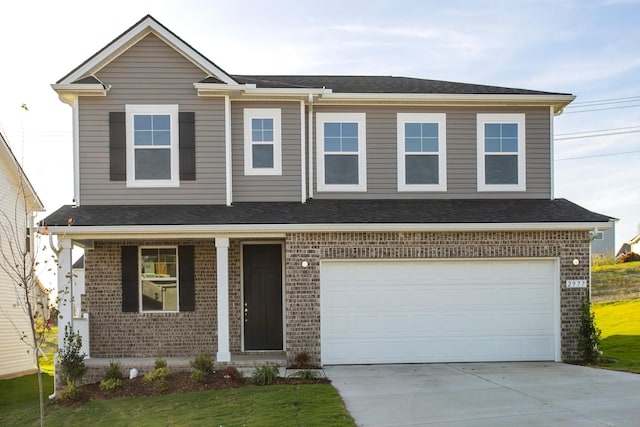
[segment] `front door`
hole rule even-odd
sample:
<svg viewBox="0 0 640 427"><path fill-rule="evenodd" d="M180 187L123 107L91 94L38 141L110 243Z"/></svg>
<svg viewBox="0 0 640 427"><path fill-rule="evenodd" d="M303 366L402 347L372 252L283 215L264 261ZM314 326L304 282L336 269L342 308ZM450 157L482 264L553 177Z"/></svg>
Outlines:
<svg viewBox="0 0 640 427"><path fill-rule="evenodd" d="M244 244L243 249L243 286L244 304L243 308L244 324L244 351L261 350L283 350L282 283L282 246L278 244Z"/></svg>

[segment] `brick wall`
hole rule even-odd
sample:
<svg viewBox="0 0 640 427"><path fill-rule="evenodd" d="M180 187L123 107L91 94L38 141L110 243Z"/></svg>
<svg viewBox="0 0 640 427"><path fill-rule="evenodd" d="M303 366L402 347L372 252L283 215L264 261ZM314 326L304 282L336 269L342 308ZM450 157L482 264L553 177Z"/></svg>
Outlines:
<svg viewBox="0 0 640 427"><path fill-rule="evenodd" d="M217 349L216 294L215 290L216 278L215 246L213 241L161 241L151 243L140 241L96 241L94 249L85 251L86 293L84 300L84 309L90 313L90 351L92 357L100 358L137 357L154 357L160 354L164 357L183 356L191 356L204 352L210 352L215 355ZM196 309L192 312L168 313L140 313L122 312L121 257L121 245L195 245L195 277Z"/></svg>
<svg viewBox="0 0 640 427"><path fill-rule="evenodd" d="M569 279L589 279L589 244L587 232L575 231L529 231L525 232L466 232L292 233L286 235L285 258L286 351L290 361L298 352L307 352L315 363L320 363L320 282L319 267L321 259L411 259L548 257L560 259L561 299L561 352L563 360L577 360L576 341L580 302L589 289L565 289L564 282ZM91 357L117 358L128 357L154 357L161 353L164 357L185 356L190 357L205 351L215 355L217 348L217 321L215 245L213 239L205 241L171 241L153 242L159 245L191 244L195 246L195 269L196 311L181 313L123 313L121 309L121 282L120 249L121 245L136 245L149 244L141 241L96 241L94 249L86 251L86 292L84 308L90 313ZM235 353L241 350L242 303L241 297L240 241L232 240L229 247L230 350ZM574 257L582 261L577 267L572 264ZM303 260L309 264L306 268L302 267Z"/></svg>
<svg viewBox="0 0 640 427"><path fill-rule="evenodd" d="M524 232L441 232L435 233L419 232L347 233L295 233L286 235L286 317L287 357L291 360L298 352L308 352L315 364L320 362L320 279L319 264L321 259L391 259L492 258L545 257L560 258L561 299L561 353L563 361L578 359L576 335L579 324L579 309L582 298L588 293L587 289L567 289L564 285L566 279L589 279L589 243L587 231L529 231ZM582 262L575 267L572 262L576 257ZM309 263L307 268L302 267L302 261Z"/></svg>

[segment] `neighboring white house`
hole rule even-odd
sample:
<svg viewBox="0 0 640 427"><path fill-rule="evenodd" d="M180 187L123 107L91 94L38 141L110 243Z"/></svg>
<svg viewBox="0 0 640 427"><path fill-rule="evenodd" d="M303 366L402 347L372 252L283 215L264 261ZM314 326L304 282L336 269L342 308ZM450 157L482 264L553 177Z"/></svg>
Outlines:
<svg viewBox="0 0 640 427"><path fill-rule="evenodd" d="M44 210L42 203L27 178L4 137L0 133L0 249L3 254L11 254L9 240L32 246L28 230L33 224L33 212ZM0 268L0 378L16 376L33 370L35 365L33 355L28 352L29 347L20 341L20 334L24 331L27 335L30 330L29 321L22 307L23 303L10 275ZM10 229L15 231L4 232ZM0 263L4 258L0 257Z"/></svg>

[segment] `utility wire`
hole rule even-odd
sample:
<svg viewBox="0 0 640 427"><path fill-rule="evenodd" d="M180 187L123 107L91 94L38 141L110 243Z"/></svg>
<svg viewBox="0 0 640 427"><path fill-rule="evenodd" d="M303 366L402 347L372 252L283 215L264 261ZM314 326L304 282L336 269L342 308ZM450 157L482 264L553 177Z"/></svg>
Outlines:
<svg viewBox="0 0 640 427"><path fill-rule="evenodd" d="M589 135L578 136L554 138L556 141L577 139L592 138L606 136L619 135L624 134L639 133L640 129L637 130L629 131L616 132L604 133Z"/></svg>
<svg viewBox="0 0 640 427"><path fill-rule="evenodd" d="M636 107L640 106L640 104L635 104L637 105L629 105L612 107L602 108L584 110L574 111L565 111L564 114L573 114L578 113L591 112L609 110L628 108ZM586 106L584 107L588 107L590 106Z"/></svg>
<svg viewBox="0 0 640 427"><path fill-rule="evenodd" d="M559 159L555 159L555 161L564 161L568 160L585 159L592 158L605 157L623 155L640 153L640 150L633 150L635 151L622 152L614 153L602 154L594 155L580 156L563 158Z"/></svg>
<svg viewBox="0 0 640 427"><path fill-rule="evenodd" d="M593 133L606 132L623 130L630 129L640 128L640 125L634 125L636 126L631 126L616 128L601 129L595 130L582 131L565 133L561 134L557 134L555 135L556 137L560 136L579 135L577 134Z"/></svg>
<svg viewBox="0 0 640 427"><path fill-rule="evenodd" d="M613 103L620 102L624 102L627 100L640 99L640 95L637 96L617 98L602 99L598 100L572 102L567 108L572 108L581 106L581 105L597 103L605 103L609 102Z"/></svg>

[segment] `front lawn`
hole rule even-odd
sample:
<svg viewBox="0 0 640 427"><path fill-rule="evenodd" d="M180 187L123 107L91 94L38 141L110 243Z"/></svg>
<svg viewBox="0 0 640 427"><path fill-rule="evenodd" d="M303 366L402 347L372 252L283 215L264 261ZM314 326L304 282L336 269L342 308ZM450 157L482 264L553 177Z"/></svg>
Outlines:
<svg viewBox="0 0 640 427"><path fill-rule="evenodd" d="M45 408L45 425L50 426L109 426L120 425L153 426L161 425L168 426L236 426L266 426L270 425L297 426L355 426L336 390L329 384L302 385L249 386L231 389L167 395L154 397L119 398L108 400L96 400L83 404L75 404L71 406L51 405ZM0 411L0 425L19 425L23 426L38 425L38 407Z"/></svg>
<svg viewBox="0 0 640 427"><path fill-rule="evenodd" d="M601 366L610 369L640 373L640 299L635 300L611 303L592 304L592 308L595 315L596 324L602 331L600 348L603 352L604 357L615 360L614 364Z"/></svg>
<svg viewBox="0 0 640 427"><path fill-rule="evenodd" d="M38 382L36 374L5 380L0 380L0 420L2 420L3 413L9 410L24 408L33 411L36 420L39 416ZM48 401L48 397L53 391L53 377L46 374L42 374L43 388L43 394L45 398L45 402ZM11 425L6 423L0 422L0 425Z"/></svg>

